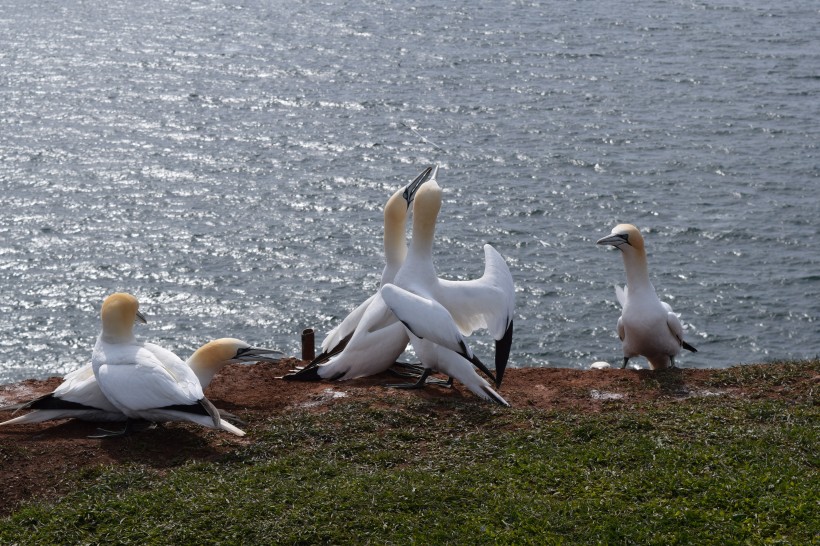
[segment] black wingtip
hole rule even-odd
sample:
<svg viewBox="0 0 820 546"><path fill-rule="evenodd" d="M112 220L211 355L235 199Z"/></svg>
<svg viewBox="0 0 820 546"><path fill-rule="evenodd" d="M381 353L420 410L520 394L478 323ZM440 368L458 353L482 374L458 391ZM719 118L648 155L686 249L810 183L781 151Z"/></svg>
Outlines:
<svg viewBox="0 0 820 546"><path fill-rule="evenodd" d="M204 397L195 403L189 404L179 404L164 406L158 409L198 415L208 415L213 421L215 428L219 428L220 422L221 422L220 411L206 398Z"/></svg>
<svg viewBox="0 0 820 546"><path fill-rule="evenodd" d="M323 378L318 374L320 366L316 365L312 366L309 366L297 372L285 375L281 378L288 381L321 381Z"/></svg>
<svg viewBox="0 0 820 546"><path fill-rule="evenodd" d="M483 363L475 354L473 357L468 359L468 360L483 372L492 382L497 383L496 377ZM466 359L466 355L462 355L465 357Z"/></svg>
<svg viewBox="0 0 820 546"><path fill-rule="evenodd" d="M231 423L237 426L247 426L248 423L236 415L221 409L218 409L218 412L221 419Z"/></svg>
<svg viewBox="0 0 820 546"><path fill-rule="evenodd" d="M53 393L49 393L33 400L27 402L5 407L0 409L17 411L26 409L37 410L99 410L100 408L89 406L79 403L64 400L53 395Z"/></svg>
<svg viewBox="0 0 820 546"><path fill-rule="evenodd" d="M313 359L306 367L306 369L317 366L324 363L334 356L342 352L346 347L356 330L346 336L336 345L327 351L322 352Z"/></svg>
<svg viewBox="0 0 820 546"><path fill-rule="evenodd" d="M682 341L681 344L683 348L689 351L694 352L698 352L696 348L689 344L685 341Z"/></svg>
<svg viewBox="0 0 820 546"><path fill-rule="evenodd" d="M511 405L502 398L494 391L490 388L486 387L482 387L482 389L490 398L494 402L504 407L511 407Z"/></svg>
<svg viewBox="0 0 820 546"><path fill-rule="evenodd" d="M508 362L512 344L513 334L513 321L511 320L504 335L500 340L496 341L495 366L495 370L497 379L496 384L496 388L500 387Z"/></svg>
<svg viewBox="0 0 820 546"><path fill-rule="evenodd" d="M206 398L204 397L197 401L212 419L215 428L219 428L221 421L219 410Z"/></svg>

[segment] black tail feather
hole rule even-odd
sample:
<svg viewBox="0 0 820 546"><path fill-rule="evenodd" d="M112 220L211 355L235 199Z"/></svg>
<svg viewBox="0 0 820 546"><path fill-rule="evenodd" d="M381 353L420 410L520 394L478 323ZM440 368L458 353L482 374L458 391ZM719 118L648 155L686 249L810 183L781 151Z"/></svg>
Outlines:
<svg viewBox="0 0 820 546"><path fill-rule="evenodd" d="M681 340L681 346L685 349L692 352L697 352L697 349L685 341Z"/></svg>
<svg viewBox="0 0 820 546"><path fill-rule="evenodd" d="M323 379L318 373L320 366L317 365L313 366L309 366L297 372L284 375L282 379L290 381L320 381Z"/></svg>

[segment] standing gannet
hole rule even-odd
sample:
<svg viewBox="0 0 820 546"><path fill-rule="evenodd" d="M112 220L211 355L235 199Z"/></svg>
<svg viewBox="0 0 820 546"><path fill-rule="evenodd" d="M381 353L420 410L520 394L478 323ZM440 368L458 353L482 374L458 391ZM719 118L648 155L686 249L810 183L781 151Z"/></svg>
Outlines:
<svg viewBox="0 0 820 546"><path fill-rule="evenodd" d="M450 281L438 279L433 262L432 252L436 223L441 204L442 191L435 179L418 190L414 211L412 238L408 254L393 283L382 288L382 295L387 305L405 326L409 332L412 343L422 361L425 371L416 386L423 386L425 377L433 371L440 371L459 380L479 396L507 405L505 401L486 384L480 384L472 364L477 366L500 385L508 360L513 333L514 287L509 269L500 254L490 245L484 245L485 269L481 278L469 281ZM468 347L464 338L478 328L487 328L496 341L496 378L492 375Z"/></svg>
<svg viewBox="0 0 820 546"><path fill-rule="evenodd" d="M91 363L65 375L63 382L51 393L27 402L4 407L0 407L0 411L35 410L26 414L1 423L0 426L14 424L34 423L57 419L74 418L88 421L103 422L124 421L128 418L105 397L96 380ZM215 374L227 364L243 362L278 362L282 357L281 351L254 347L243 341L233 338L222 338L210 342L197 349L186 362L196 375L203 389L207 388ZM154 347L164 351L161 347L146 342L146 346Z"/></svg>
<svg viewBox="0 0 820 546"><path fill-rule="evenodd" d="M626 367L628 360L636 356L644 356L649 362L652 369L666 369L675 365L674 359L682 347L696 353L696 349L684 341L682 325L669 304L660 301L649 279L646 254L642 235L635 226L628 224L620 224L615 227L610 235L597 241L598 245L610 245L619 249L622 253L628 283L624 289L616 286L616 296L622 307L622 313L617 323L618 335L622 342L624 358L622 367Z"/></svg>
<svg viewBox="0 0 820 546"><path fill-rule="evenodd" d="M134 296L124 293L114 293L104 301L101 312L102 330L92 354L92 367L99 386L106 398L121 412L131 419L140 419L153 422L172 421L191 421L207 427L221 429L240 436L246 435L243 431L220 418L219 412L205 396L196 374L187 364L171 352L155 345L137 342L132 331L134 321L140 319L139 304Z"/></svg>
<svg viewBox="0 0 820 546"><path fill-rule="evenodd" d="M422 297L393 285L389 284L382 288L382 296L389 307L396 315L409 332L410 341L416 351L424 369L416 383L389 385L398 388L423 388L430 374L437 371L449 375L448 386L455 378L478 396L505 406L510 404L494 390L487 381L476 373L473 364L493 379L492 374L469 348L449 312L440 304L434 300ZM455 351L447 347L456 347Z"/></svg>
<svg viewBox="0 0 820 546"><path fill-rule="evenodd" d="M418 188L430 179L435 177L434 167L426 167L412 182L396 191L388 200L384 207L384 230L383 239L385 263L381 278L380 287L387 283L392 281L404 261L407 251L405 236L405 227L408 214ZM341 323L328 333L321 345L321 353L315 358L311 364L325 362L329 357L343 350L364 315L367 308L377 298L375 293L346 316Z"/></svg>
<svg viewBox="0 0 820 546"><path fill-rule="evenodd" d="M322 352L304 369L283 377L288 380L347 380L381 373L393 365L405 349L409 340L404 328L386 306L380 294L381 286L392 281L404 261L407 251L405 239L405 226L408 211L413 204L416 193L421 186L436 177L437 167L428 167L409 184L395 192L388 200L384 208L384 242L385 262L379 290L347 316L342 323L329 333L322 344Z"/></svg>

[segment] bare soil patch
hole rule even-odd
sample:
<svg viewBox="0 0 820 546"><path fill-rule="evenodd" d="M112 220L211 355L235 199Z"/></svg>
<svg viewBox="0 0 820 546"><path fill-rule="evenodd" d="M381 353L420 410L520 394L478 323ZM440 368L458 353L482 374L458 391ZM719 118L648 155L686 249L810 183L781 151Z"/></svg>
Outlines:
<svg viewBox="0 0 820 546"><path fill-rule="evenodd" d="M4 491L0 505L0 516L10 514L19 503L27 500L57 498L66 492L70 475L108 465L144 464L160 472L189 461L216 460L239 447L254 441L254 429L264 426L267 418L300 411L324 411L338 404L371 400L377 405L394 397L474 399L474 395L457 383L453 389L433 387L413 391L385 389L384 384L397 381L391 374L344 382L290 382L277 379L301 361L290 359L275 364L233 365L224 368L205 392L216 406L239 415L248 422L244 438L188 424L168 423L135 435L105 440L87 438L99 427L96 423L68 420L0 428L0 490ZM529 407L552 411L599 412L624 404L638 406L671 403L694 397L768 398L797 401L811 399L820 382L817 366L807 366L804 372L787 374L788 380L774 386L770 382L754 380L756 376L764 377L779 364L743 365L743 374L732 374L724 370L677 369L661 372L612 369L587 371L551 368L509 369L500 392L515 407ZM61 383L61 377L0 386L0 405L22 402L51 391ZM11 418L10 412L0 412L0 421Z"/></svg>

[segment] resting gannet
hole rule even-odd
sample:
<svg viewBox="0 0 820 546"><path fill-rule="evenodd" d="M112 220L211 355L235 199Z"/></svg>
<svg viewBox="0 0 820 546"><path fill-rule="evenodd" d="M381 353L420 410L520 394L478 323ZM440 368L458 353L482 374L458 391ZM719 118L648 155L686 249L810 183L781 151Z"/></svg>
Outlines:
<svg viewBox="0 0 820 546"><path fill-rule="evenodd" d="M635 226L628 224L620 224L615 227L610 235L598 240L596 244L613 246L621 250L626 273L627 283L625 288L616 287L616 296L622 307L622 313L617 323L618 335L622 342L624 358L622 367L626 367L628 360L636 356L644 356L649 362L652 369L666 369L675 365L674 359L682 347L696 353L696 349L683 340L683 329L681 323L669 304L660 301L649 279L646 254L643 237Z"/></svg>
<svg viewBox="0 0 820 546"><path fill-rule="evenodd" d="M437 218L441 205L441 189L436 180L432 180L419 189L414 207L412 239L407 256L393 283L382 287L382 295L387 305L405 326L409 332L411 341L422 361L425 371L417 386L422 386L425 378L432 371L440 371L460 380L477 395L507 405L505 401L486 384L480 384L471 363L477 366L500 385L510 352L513 331L514 289L512 277L504 260L490 244L484 245L485 269L482 278L469 281L446 281L437 276L432 258L432 249ZM487 328L496 341L496 377L494 377L468 347L464 338L478 328Z"/></svg>
<svg viewBox="0 0 820 546"><path fill-rule="evenodd" d="M74 418L88 421L103 422L125 421L127 417L108 401L97 383L91 363L65 375L63 383L51 393L27 402L4 407L0 407L0 411L16 411L30 409L34 411L1 423L0 425L34 423L57 419ZM215 374L226 365L231 363L264 361L275 362L283 357L281 351L254 347L241 340L230 338L222 338L210 342L197 349L186 362L196 375L203 389L207 388ZM152 344L145 345L156 347Z"/></svg>
<svg viewBox="0 0 820 546"><path fill-rule="evenodd" d="M405 330L384 304L378 291L353 311L335 328L328 335L322 343L322 352L304 369L284 377L288 380L352 379L380 373L392 366L405 349L409 340ZM406 218L418 190L423 184L435 178L438 167L428 167L409 184L395 192L388 200L384 208L384 243L385 261L380 286L392 281L408 253L405 238Z"/></svg>
<svg viewBox="0 0 820 546"><path fill-rule="evenodd" d="M221 418L219 412L205 396L196 374L188 365L170 351L153 344L137 342L132 330L135 319L145 321L138 309L139 303L134 296L124 293L115 293L106 298L101 309L102 330L92 353L92 367L99 386L105 396L116 408L130 419L140 419L153 422L172 421L190 421L208 427L224 430L240 436L246 433Z"/></svg>
<svg viewBox="0 0 820 546"><path fill-rule="evenodd" d="M242 340L234 338L220 338L209 342L199 348L187 359L186 363L196 375L203 390L209 386L214 376L226 365L236 363L271 362L277 362L284 357L284 352L277 350L253 346Z"/></svg>

